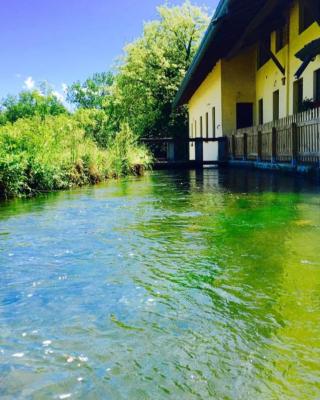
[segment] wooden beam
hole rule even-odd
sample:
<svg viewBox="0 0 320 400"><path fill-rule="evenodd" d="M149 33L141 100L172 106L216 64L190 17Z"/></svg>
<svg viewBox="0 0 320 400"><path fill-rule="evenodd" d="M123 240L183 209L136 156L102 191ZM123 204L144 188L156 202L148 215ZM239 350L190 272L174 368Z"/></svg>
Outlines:
<svg viewBox="0 0 320 400"><path fill-rule="evenodd" d="M285 69L277 58L273 53L270 48L268 48L264 45L263 41L261 44L266 52L268 53L270 57L282 74L283 75L285 75Z"/></svg>
<svg viewBox="0 0 320 400"><path fill-rule="evenodd" d="M313 58L313 56L309 56L304 60L299 68L296 72L295 75L296 79L299 79L312 60Z"/></svg>

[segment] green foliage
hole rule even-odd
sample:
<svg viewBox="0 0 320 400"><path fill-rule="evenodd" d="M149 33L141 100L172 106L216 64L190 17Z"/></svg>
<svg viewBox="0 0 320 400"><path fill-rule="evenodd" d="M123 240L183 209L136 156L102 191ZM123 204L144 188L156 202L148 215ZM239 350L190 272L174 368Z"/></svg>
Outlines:
<svg viewBox="0 0 320 400"><path fill-rule="evenodd" d="M119 132L117 133L113 142L108 150L108 155L109 169L117 176L126 175L132 173L138 173L140 167L147 168L151 165L152 160L146 148L137 144L137 137L133 133L128 124L122 124Z"/></svg>
<svg viewBox="0 0 320 400"><path fill-rule="evenodd" d="M162 6L158 8L159 19L145 24L143 34L140 38L125 47L124 52L115 76L109 73L98 73L87 79L84 83L76 82L68 90L68 100L78 108L103 110L109 118L101 124L100 121L94 128L102 126L100 133L93 134L97 143L105 145L113 133L117 132L122 124L127 123L137 136L171 136L180 135L187 132L187 115L185 107L172 111L172 102L184 76L191 63L209 20L208 16L201 8L193 6L187 0L183 5L174 7Z"/></svg>
<svg viewBox="0 0 320 400"><path fill-rule="evenodd" d="M53 93L43 94L37 90L32 91L23 91L17 96L9 96L3 100L0 106L0 125L3 125L9 122L13 123L22 118L26 118L36 116L43 118L48 115L58 115L67 113L66 109L63 105Z"/></svg>
<svg viewBox="0 0 320 400"><path fill-rule="evenodd" d="M115 136L115 129L113 124L108 115L104 111L96 109L79 109L74 115L75 119L84 130L87 137L95 141L96 144L103 148L107 148L112 142Z"/></svg>
<svg viewBox="0 0 320 400"><path fill-rule="evenodd" d="M145 24L142 37L127 46L118 74L115 79L112 103L118 114L120 120L128 122L134 132L141 136L173 136L185 131L187 119L185 108L172 112L171 106L175 95L187 70L190 65L201 38L208 24L208 18L201 8L193 6L188 1L179 7L173 7L163 6L158 8L159 20Z"/></svg>
<svg viewBox="0 0 320 400"><path fill-rule="evenodd" d="M201 8L193 6L187 1L180 7L163 6L158 8L159 19L145 24L143 35L134 42L125 47L125 52L115 77L110 73L98 73L87 79L84 83L76 82L68 89L67 98L78 110L72 115L67 111L54 92L46 82L38 90L21 92L19 96L8 96L0 105L0 195L7 197L14 196L31 195L37 192L68 188L100 181L110 176L120 176L130 173L140 173L142 169L149 166L152 161L148 151L137 143L137 138L144 136L173 136L188 132L186 128L187 117L185 108L173 112L171 108L172 101L191 62L204 31L208 23L208 17Z"/></svg>
<svg viewBox="0 0 320 400"><path fill-rule="evenodd" d="M147 166L150 161L147 151L137 146L133 140L127 140L129 133L119 132L119 138L115 139L114 146L108 150L103 150L88 136L75 117L66 115L48 116L42 118L37 116L29 119L19 119L15 124L8 124L0 128L0 195L6 197L32 195L38 192L69 188L81 185L98 182L110 176L119 176L129 172L134 172L137 165ZM116 144L120 140L122 145L126 142L125 151L119 152ZM120 157L121 161L117 161L114 157Z"/></svg>
<svg viewBox="0 0 320 400"><path fill-rule="evenodd" d="M113 75L109 72L103 72L101 73L96 73L92 76L87 79L83 84L79 81L74 83L68 88L67 99L70 103L74 104L77 108L96 109L103 109L104 107L105 98L110 95L110 88L113 82Z"/></svg>

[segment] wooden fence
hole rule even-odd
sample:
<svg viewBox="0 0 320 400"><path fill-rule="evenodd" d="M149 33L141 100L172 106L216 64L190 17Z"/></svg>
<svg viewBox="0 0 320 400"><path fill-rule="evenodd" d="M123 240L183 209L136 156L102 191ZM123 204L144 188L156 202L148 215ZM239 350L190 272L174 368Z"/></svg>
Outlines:
<svg viewBox="0 0 320 400"><path fill-rule="evenodd" d="M261 125L237 130L229 138L229 154L231 159L238 160L261 161L265 162L301 164L311 164L320 166L320 108L316 108L302 113L297 114Z"/></svg>

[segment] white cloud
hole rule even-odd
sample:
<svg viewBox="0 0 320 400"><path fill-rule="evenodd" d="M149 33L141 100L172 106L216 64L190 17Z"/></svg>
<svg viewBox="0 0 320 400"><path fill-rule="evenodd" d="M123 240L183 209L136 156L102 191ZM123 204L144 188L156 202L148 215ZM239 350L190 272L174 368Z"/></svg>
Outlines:
<svg viewBox="0 0 320 400"><path fill-rule="evenodd" d="M24 88L28 90L32 90L35 86L35 82L31 76L29 76L24 82Z"/></svg>

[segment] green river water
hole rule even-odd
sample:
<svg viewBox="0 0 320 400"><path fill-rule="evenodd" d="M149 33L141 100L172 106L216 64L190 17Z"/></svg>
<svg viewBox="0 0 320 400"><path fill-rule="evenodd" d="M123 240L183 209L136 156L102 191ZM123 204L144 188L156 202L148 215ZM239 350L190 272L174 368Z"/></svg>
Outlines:
<svg viewBox="0 0 320 400"><path fill-rule="evenodd" d="M290 177L257 172L209 169L204 171L154 172L140 178L131 178L69 192L56 193L29 200L18 200L0 203L0 399L71 399L142 400L237 399L252 400L320 399L320 189L309 183Z"/></svg>

